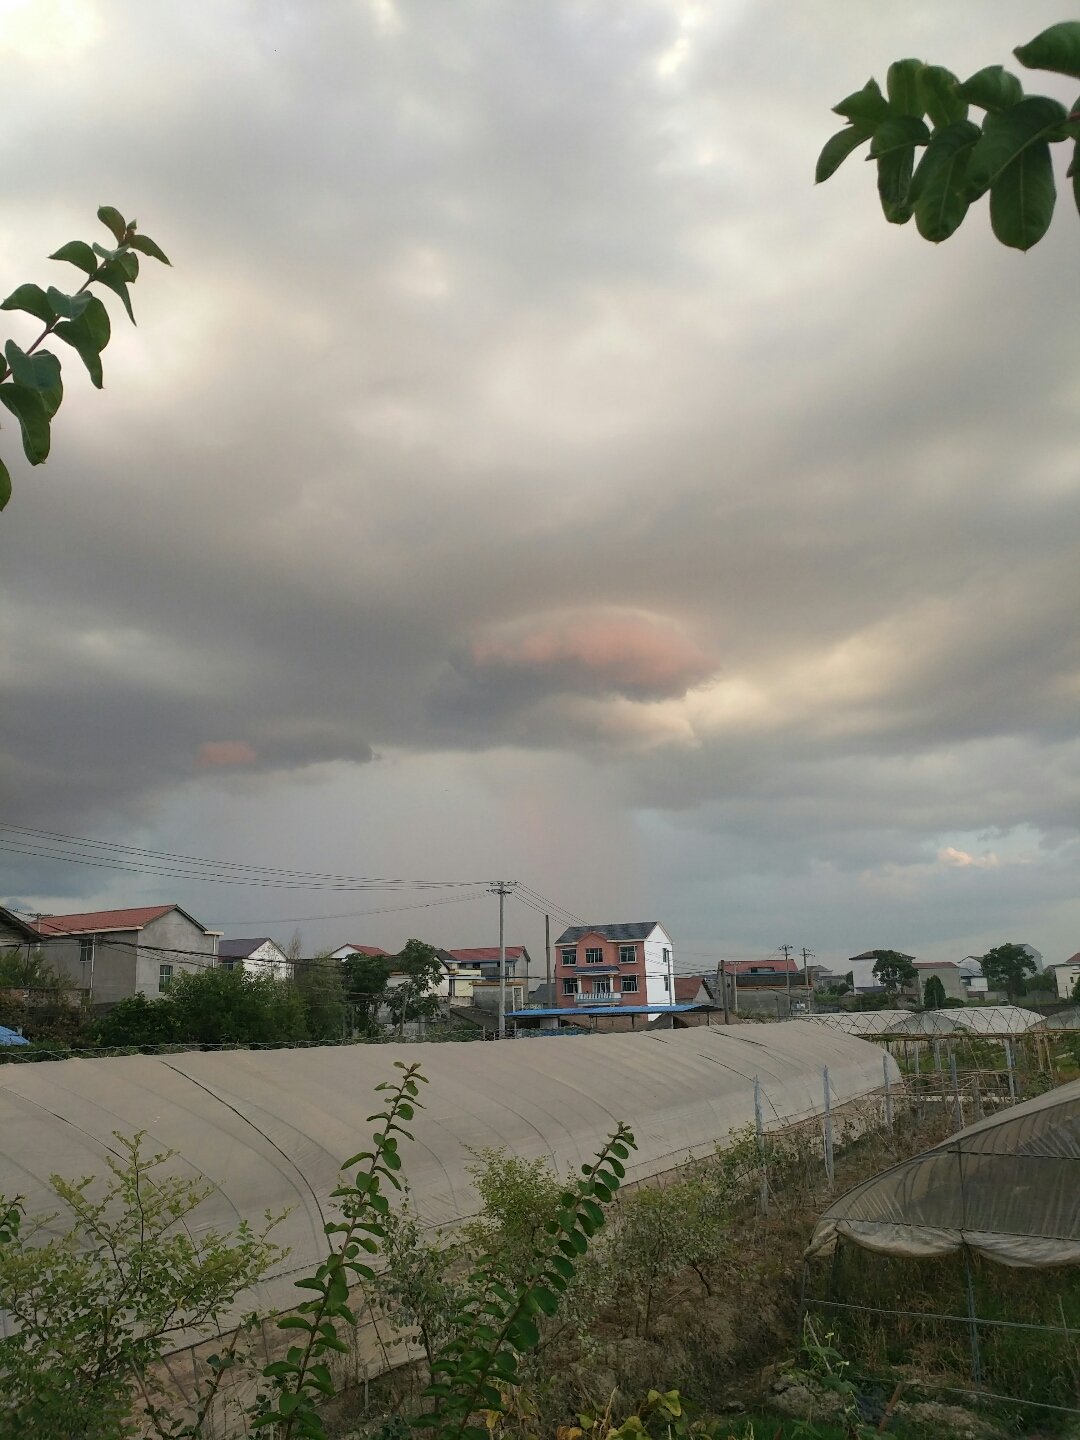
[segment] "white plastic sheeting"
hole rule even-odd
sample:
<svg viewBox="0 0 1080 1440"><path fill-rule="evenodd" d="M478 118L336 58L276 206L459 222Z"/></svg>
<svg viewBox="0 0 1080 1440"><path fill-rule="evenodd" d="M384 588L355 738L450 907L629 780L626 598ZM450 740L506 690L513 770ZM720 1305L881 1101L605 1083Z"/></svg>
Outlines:
<svg viewBox="0 0 1080 1440"><path fill-rule="evenodd" d="M548 1156L560 1173L587 1161L621 1119L633 1127L639 1146L627 1167L630 1181L655 1176L691 1155L702 1156L754 1118L754 1080L760 1080L766 1126L773 1128L823 1110L822 1068L828 1068L833 1106L878 1090L883 1084L882 1054L875 1046L817 1026L794 1022L767 1026L700 1027L686 1031L553 1038L501 1043L378 1045L138 1056L0 1066L0 1194L23 1194L34 1217L58 1210L48 1178L103 1174L106 1154L118 1152L113 1133L146 1132L148 1147L177 1151L169 1169L216 1186L192 1219L201 1227L233 1228L241 1218L257 1223L266 1210L291 1210L276 1236L291 1252L278 1271L239 1303L237 1314L295 1304L291 1278L312 1268L324 1252L323 1227L341 1161L367 1145L372 1128L365 1117L382 1106L373 1086L399 1075L393 1061L419 1062L428 1080L413 1128L415 1143L401 1142L405 1169L419 1216L432 1225L451 1226L475 1212L476 1197L468 1171L479 1148L503 1146L525 1157ZM888 1058L890 1078L900 1073Z"/></svg>
<svg viewBox="0 0 1080 1440"><path fill-rule="evenodd" d="M910 1257L941 1255L965 1245L1005 1265L1028 1268L1080 1263L1080 1084L1078 1080L970 1126L937 1146L860 1184L831 1205L818 1223L808 1253L827 1253L841 1236L866 1249Z"/></svg>
<svg viewBox="0 0 1080 1440"><path fill-rule="evenodd" d="M1044 1024L1044 1016L1025 1008L1012 1005L976 1006L928 1011L893 1009L816 1014L805 1018L816 1024L849 1034L867 1036L932 1036L963 1033L997 1037L1024 1034Z"/></svg>

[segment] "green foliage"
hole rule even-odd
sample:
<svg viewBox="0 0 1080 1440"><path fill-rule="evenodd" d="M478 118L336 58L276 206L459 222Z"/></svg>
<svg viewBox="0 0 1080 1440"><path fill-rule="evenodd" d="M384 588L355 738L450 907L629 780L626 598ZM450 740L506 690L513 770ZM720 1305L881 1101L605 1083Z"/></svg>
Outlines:
<svg viewBox="0 0 1080 1440"><path fill-rule="evenodd" d="M157 1000L151 1000L141 993L122 1000L97 1023L95 1040L98 1045L116 1048L160 1045L174 1043L178 1040L177 1015L167 996Z"/></svg>
<svg viewBox="0 0 1080 1440"><path fill-rule="evenodd" d="M378 1291L381 1310L396 1331L414 1331L420 1340L430 1371L436 1352L450 1339L452 1318L464 1303L462 1285L454 1275L465 1248L451 1243L441 1231L428 1238L406 1196L398 1209L385 1216L382 1252L386 1267L380 1274Z"/></svg>
<svg viewBox="0 0 1080 1440"><path fill-rule="evenodd" d="M297 961L294 966L294 978L290 990L298 997L307 1038L317 1041L340 1041L345 1032L348 1009L341 964L332 957L324 954L309 960Z"/></svg>
<svg viewBox="0 0 1080 1440"><path fill-rule="evenodd" d="M487 1430L472 1420L479 1409L498 1417L506 1408L506 1388L518 1384L520 1356L536 1347L540 1339L539 1320L554 1314L592 1240L605 1226L605 1207L616 1194L625 1175L624 1162L636 1144L632 1133L621 1124L598 1153L595 1163L583 1166L581 1176L559 1196L559 1207L520 1273L508 1285L498 1261L486 1256L470 1279L466 1301L452 1322L451 1336L432 1363L433 1380L426 1393L435 1408L415 1421L415 1427L432 1431L441 1440L487 1440Z"/></svg>
<svg viewBox="0 0 1080 1440"><path fill-rule="evenodd" d="M397 975L404 978L386 993L386 1002L400 1033L406 1021L431 1020L439 1016L439 1000L435 989L443 976L443 968L434 947L417 939L409 939L396 961L394 968Z"/></svg>
<svg viewBox="0 0 1080 1440"><path fill-rule="evenodd" d="M893 950L876 950L872 952L876 958L872 971L890 996L894 996L901 988L917 983L918 973L913 963L913 958Z"/></svg>
<svg viewBox="0 0 1080 1440"><path fill-rule="evenodd" d="M318 1400L336 1393L327 1362L348 1349L340 1333L342 1323L354 1329L357 1322L348 1302L351 1283L372 1284L376 1274L368 1260L377 1255L386 1239L385 1220L390 1207L382 1188L384 1180L399 1191L402 1187L398 1137L413 1138L400 1122L411 1120L419 1105L419 1085L426 1082L418 1067L395 1062L403 1074L397 1086L385 1082L376 1089L389 1095L385 1109L367 1118L382 1125L373 1136L373 1150L359 1152L344 1163L343 1172L359 1166L352 1179L345 1177L332 1194L340 1204L341 1219L329 1222L323 1227L330 1242L328 1254L313 1276L298 1280L297 1287L316 1295L276 1322L281 1330L294 1330L307 1338L289 1349L285 1358L267 1365L262 1374L273 1383L275 1394L253 1417L256 1428L274 1425L274 1440L292 1440L293 1435L309 1440L325 1440L326 1431L317 1409Z"/></svg>
<svg viewBox="0 0 1080 1440"><path fill-rule="evenodd" d="M945 1007L947 997L943 983L937 975L931 975L925 982L923 994L923 1002L925 1010L936 1010Z"/></svg>
<svg viewBox="0 0 1080 1440"><path fill-rule="evenodd" d="M481 1215L463 1227L465 1242L471 1252L485 1254L504 1280L517 1275L531 1262L537 1246L543 1239L547 1222L559 1212L561 1197L575 1181L571 1174L560 1180L545 1156L530 1159L512 1154L504 1148L487 1148L477 1151L477 1163L469 1168L482 1208Z"/></svg>
<svg viewBox="0 0 1080 1440"><path fill-rule="evenodd" d="M375 1029L378 1008L386 993L390 971L389 960L383 956L369 956L361 954L350 954L341 963L347 1002L351 1011L353 1027L362 1033L370 1033Z"/></svg>
<svg viewBox="0 0 1080 1440"><path fill-rule="evenodd" d="M1070 113L1056 98L1024 94L1020 79L1000 66L986 67L962 82L946 68L906 58L889 66L886 96L874 80L833 107L848 123L827 141L817 161L816 182L830 178L848 156L867 143L876 167L879 194L885 218L900 225L914 217L920 235L936 244L950 237L960 227L971 205L988 193L992 232L1003 245L1026 251L1039 241L1049 228L1057 198L1050 146L1071 140L1075 144L1069 173L1080 209L1080 107ZM1080 77L1080 20L1055 25L1013 52L1026 67ZM969 118L970 105L985 112L981 125Z"/></svg>
<svg viewBox="0 0 1080 1440"><path fill-rule="evenodd" d="M73 982L56 972L40 949L30 950L26 947L13 947L0 952L0 988L35 989L54 989L67 992L73 988Z"/></svg>
<svg viewBox="0 0 1080 1440"><path fill-rule="evenodd" d="M47 460L51 442L51 423L63 399L60 358L40 346L52 334L74 348L88 370L93 385L102 388L101 353L110 340L111 328L108 313L99 298L89 292L90 285L101 285L117 294L134 324L129 287L138 277L140 252L165 264L171 263L152 239L138 233L135 220L128 222L113 207L100 207L98 215L117 241L113 250L75 240L60 247L49 258L72 264L86 276L78 290L70 294L51 286L44 292L38 284L20 284L0 305L0 309L26 312L45 326L25 351L13 339L6 342L0 365L0 402L18 422L25 456L32 466ZM12 492L8 469L0 459L0 511L6 506Z"/></svg>
<svg viewBox="0 0 1080 1440"><path fill-rule="evenodd" d="M51 1183L71 1226L57 1237L46 1218L25 1229L19 1202L0 1199L0 1307L15 1323L0 1341L0 1438L7 1440L38 1434L53 1440L110 1440L133 1433L133 1388L141 1390L155 1413L152 1367L172 1338L186 1332L205 1337L217 1333L217 1318L284 1253L267 1239L276 1221L270 1217L258 1232L243 1222L232 1237L188 1223L212 1189L166 1172L171 1153L144 1154L142 1134L129 1139L117 1134L119 1158L107 1160L111 1178L99 1187L91 1177L72 1182L53 1176Z"/></svg>
<svg viewBox="0 0 1080 1440"><path fill-rule="evenodd" d="M1010 1001L1023 996L1027 987L1027 977L1037 971L1036 963L1020 943L1009 942L993 948L980 958L984 975L991 989L1004 990Z"/></svg>

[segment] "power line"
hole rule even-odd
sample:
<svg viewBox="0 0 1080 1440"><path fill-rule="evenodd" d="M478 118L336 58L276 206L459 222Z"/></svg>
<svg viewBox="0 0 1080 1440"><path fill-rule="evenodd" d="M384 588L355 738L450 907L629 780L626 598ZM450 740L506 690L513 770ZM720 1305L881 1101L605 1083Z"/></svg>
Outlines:
<svg viewBox="0 0 1080 1440"><path fill-rule="evenodd" d="M165 852L0 822L0 829L15 837L0 842L0 848L34 857L135 872L271 888L352 890L461 888L488 884L482 880L435 880L380 877L360 877L252 864Z"/></svg>

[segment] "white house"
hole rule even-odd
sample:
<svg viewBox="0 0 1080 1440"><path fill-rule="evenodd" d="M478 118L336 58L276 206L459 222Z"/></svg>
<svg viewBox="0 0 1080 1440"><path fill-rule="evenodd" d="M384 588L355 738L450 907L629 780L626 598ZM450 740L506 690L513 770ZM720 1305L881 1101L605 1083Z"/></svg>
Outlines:
<svg viewBox="0 0 1080 1440"><path fill-rule="evenodd" d="M239 968L256 977L269 976L279 981L292 978L293 966L279 946L269 937L220 940L218 948L219 964L221 968L232 969Z"/></svg>
<svg viewBox="0 0 1080 1440"><path fill-rule="evenodd" d="M1060 999L1071 999L1074 988L1080 978L1080 951L1068 960L1045 968L1053 972L1057 990L1057 994Z"/></svg>

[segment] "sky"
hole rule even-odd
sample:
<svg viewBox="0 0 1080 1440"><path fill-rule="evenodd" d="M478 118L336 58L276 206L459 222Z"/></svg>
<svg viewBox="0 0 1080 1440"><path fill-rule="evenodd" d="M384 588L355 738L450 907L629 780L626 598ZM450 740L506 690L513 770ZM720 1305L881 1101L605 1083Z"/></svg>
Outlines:
<svg viewBox="0 0 1080 1440"><path fill-rule="evenodd" d="M107 241L94 210L113 204L163 246L173 268L146 261L133 292L137 329L115 307L102 394L65 353L66 394L47 466L27 467L8 423L0 434L15 493L0 523L0 822L176 855L350 878L300 882L257 872L151 873L49 859L63 845L0 830L0 901L51 913L176 901L227 935L301 935L306 953L349 940L397 948L413 934L445 947L497 943L496 878L530 886L507 902L507 940L543 955L543 922L660 920L685 972L805 945L826 965L878 946L945 960L1017 939L1060 961L1080 949L1080 492L1077 216L1066 184L1048 238L1025 256L994 243L983 202L943 247L884 221L861 157L815 188L815 155L839 123L830 106L907 54L971 74L1062 17L1059 3L763 0L215 0L9 0L0 15L6 107L0 285L65 283L48 253L72 238ZM477 883L462 890L358 889L353 876ZM1069 85L1032 73L1027 86L1069 101ZM37 333L28 316L4 315L21 344Z"/></svg>

